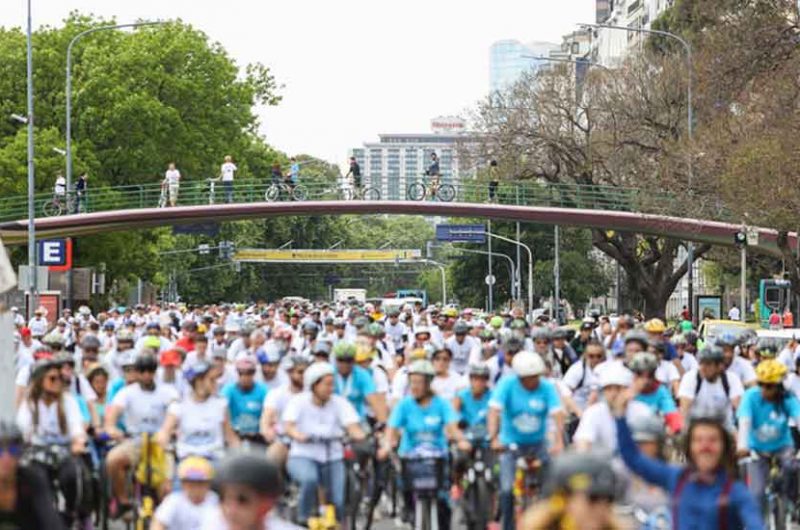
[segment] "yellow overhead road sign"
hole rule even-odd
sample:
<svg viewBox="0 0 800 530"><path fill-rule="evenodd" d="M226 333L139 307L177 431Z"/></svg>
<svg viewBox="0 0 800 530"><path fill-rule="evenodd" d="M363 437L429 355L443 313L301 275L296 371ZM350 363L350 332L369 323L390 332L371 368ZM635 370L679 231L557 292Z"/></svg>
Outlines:
<svg viewBox="0 0 800 530"><path fill-rule="evenodd" d="M233 259L237 261L252 262L378 262L392 262L398 260L418 259L422 256L420 249L383 250L335 249L331 250L309 249L242 249L235 252Z"/></svg>

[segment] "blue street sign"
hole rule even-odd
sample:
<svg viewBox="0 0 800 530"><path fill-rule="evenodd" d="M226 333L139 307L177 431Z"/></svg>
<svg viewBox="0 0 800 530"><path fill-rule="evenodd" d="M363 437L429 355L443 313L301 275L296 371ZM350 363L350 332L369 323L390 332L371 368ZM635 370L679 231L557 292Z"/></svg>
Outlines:
<svg viewBox="0 0 800 530"><path fill-rule="evenodd" d="M436 239L443 242L464 243L486 243L486 229L484 225L480 224L440 224L436 226Z"/></svg>
<svg viewBox="0 0 800 530"><path fill-rule="evenodd" d="M67 241L64 239L56 239L54 240L40 240L38 243L38 261L39 266L65 266L68 261Z"/></svg>

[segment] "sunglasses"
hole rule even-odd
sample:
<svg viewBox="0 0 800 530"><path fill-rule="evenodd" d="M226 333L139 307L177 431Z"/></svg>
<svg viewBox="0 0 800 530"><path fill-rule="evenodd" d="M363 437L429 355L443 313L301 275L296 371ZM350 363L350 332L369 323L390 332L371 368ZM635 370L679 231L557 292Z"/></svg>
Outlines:
<svg viewBox="0 0 800 530"><path fill-rule="evenodd" d="M60 376L58 375L50 375L45 378L45 380L52 383L55 382L62 382L62 380Z"/></svg>
<svg viewBox="0 0 800 530"><path fill-rule="evenodd" d="M254 369L252 370L239 370L238 373L241 376L252 376L254 375L256 371Z"/></svg>
<svg viewBox="0 0 800 530"><path fill-rule="evenodd" d="M605 355L604 354L588 355L587 353L586 358L589 359L601 359L605 357Z"/></svg>
<svg viewBox="0 0 800 530"><path fill-rule="evenodd" d="M255 496L246 494L242 492L231 495L223 495L222 498L223 502L231 501L240 506L248 506L254 503L256 500Z"/></svg>
<svg viewBox="0 0 800 530"><path fill-rule="evenodd" d="M600 502L609 504L613 503L613 497L604 495L589 495L588 497L590 502L593 503L600 503Z"/></svg>
<svg viewBox="0 0 800 530"><path fill-rule="evenodd" d="M338 358L337 361L340 362L349 364L354 363L355 359L353 358Z"/></svg>
<svg viewBox="0 0 800 530"><path fill-rule="evenodd" d="M759 383L759 386L766 389L774 389L779 387L779 384L773 383Z"/></svg>
<svg viewBox="0 0 800 530"><path fill-rule="evenodd" d="M23 451L23 446L18 444L11 444L5 445L0 446L0 457L5 453L9 454L12 458L18 458L22 455Z"/></svg>

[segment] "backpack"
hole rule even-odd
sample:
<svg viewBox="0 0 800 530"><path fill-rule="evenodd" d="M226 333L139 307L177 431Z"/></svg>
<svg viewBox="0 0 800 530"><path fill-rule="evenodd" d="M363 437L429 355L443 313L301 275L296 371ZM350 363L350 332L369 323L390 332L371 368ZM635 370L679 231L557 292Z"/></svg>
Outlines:
<svg viewBox="0 0 800 530"><path fill-rule="evenodd" d="M721 380L724 391L726 398L730 399L730 389L729 382L727 376L727 374L724 370L721 375ZM695 399L696 399L704 379L698 370L697 375L695 391Z"/></svg>
<svg viewBox="0 0 800 530"><path fill-rule="evenodd" d="M587 367L586 369L586 361L585 357L583 358L582 359L582 374L580 379L573 391L574 392L581 388L583 386L585 379Z"/></svg>
<svg viewBox="0 0 800 530"><path fill-rule="evenodd" d="M731 476L727 475L720 495L718 499L718 516L719 530L728 530L730 496L734 482ZM672 522L675 529L679 528L678 519L678 510L682 493L685 487L691 478L691 469L685 468L681 473L678 479L675 490L672 496Z"/></svg>

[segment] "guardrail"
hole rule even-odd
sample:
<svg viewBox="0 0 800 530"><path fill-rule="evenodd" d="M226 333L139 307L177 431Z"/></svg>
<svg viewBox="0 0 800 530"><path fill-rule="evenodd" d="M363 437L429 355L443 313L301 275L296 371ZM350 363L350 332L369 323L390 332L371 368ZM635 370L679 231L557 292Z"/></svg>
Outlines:
<svg viewBox="0 0 800 530"><path fill-rule="evenodd" d="M678 196L668 192L600 185L561 184L543 184L532 182L500 182L493 202L506 205L575 208L665 214L679 212L681 204ZM160 182L145 184L90 188L85 193L80 205L80 212L95 212L128 209L157 208L163 191ZM226 203L226 194L222 182L215 182L213 196L208 181L203 180L187 180L180 184L177 205L182 206ZM265 201L265 191L271 184L271 180L237 179L233 184L232 203L252 203ZM301 183L307 191L307 200L345 200L348 195L338 182L316 182L304 183L301 176ZM471 203L489 203L488 183L467 181L457 185L454 202ZM27 195L0 197L0 222L16 221L27 218ZM37 218L44 217L43 206L53 200L53 193L37 193L35 197ZM406 189L400 189L400 197L389 199L382 192L380 200L406 200ZM378 184L374 179L366 185ZM74 191L69 201L74 201Z"/></svg>

